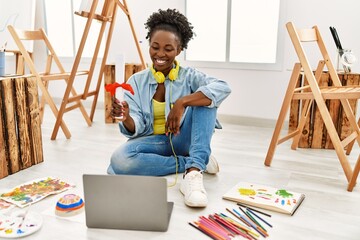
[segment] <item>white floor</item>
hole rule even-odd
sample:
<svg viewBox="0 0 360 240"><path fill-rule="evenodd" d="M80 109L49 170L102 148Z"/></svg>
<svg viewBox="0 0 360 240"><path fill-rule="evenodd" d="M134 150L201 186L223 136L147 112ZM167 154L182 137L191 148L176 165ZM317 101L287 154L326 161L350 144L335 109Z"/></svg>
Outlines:
<svg viewBox="0 0 360 240"><path fill-rule="evenodd" d="M209 206L203 209L194 209L184 206L183 197L179 191L180 177L177 185L168 189L168 199L175 202L168 232L155 232L91 229L87 228L82 215L72 218L62 218L55 216L54 211L56 202L63 194L73 192L83 196L82 189L82 174L87 173L105 174L110 155L115 148L126 140L119 132L116 124L104 124L103 109L98 109L95 115L95 120L92 127L88 127L79 112L69 113L65 119L72 133L72 138L68 141L60 131L57 140L51 142L50 137L54 120L50 112L46 112L46 117L42 126L44 162L0 180L0 189L8 189L31 180L48 176L58 177L76 184L75 188L61 194L49 197L33 205L30 210L41 214L44 220L42 228L37 232L25 238L38 240L95 239L210 239L205 235L188 225L188 222L197 220L199 216L204 216L214 213L226 213L226 208L235 208L236 204L222 199L222 195L239 181L245 181L287 188L294 191L305 193L306 198L296 213L292 216L271 212L272 216L269 221L274 226L269 231L269 239L360 239L360 187L356 186L352 193L346 191L347 182L334 151L330 150L299 149L295 151L290 150L289 143L282 144L278 148L271 167L265 167L263 163L273 128L238 125L223 123L223 129L215 132L213 139L213 153L219 161L221 170L216 176L205 175L204 182L209 196ZM355 147L350 157L353 166L359 153L359 148ZM174 183L175 175L166 177L170 183Z"/></svg>

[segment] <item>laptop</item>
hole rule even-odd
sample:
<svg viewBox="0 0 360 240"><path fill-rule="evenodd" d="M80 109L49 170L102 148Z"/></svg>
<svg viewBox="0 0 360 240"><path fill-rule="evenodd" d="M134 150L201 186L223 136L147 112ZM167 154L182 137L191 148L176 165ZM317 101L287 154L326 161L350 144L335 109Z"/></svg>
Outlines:
<svg viewBox="0 0 360 240"><path fill-rule="evenodd" d="M167 202L167 179L160 177L124 175L106 175L84 174L83 179L84 195L86 222L87 227L94 228L132 230L153 231L159 231L163 232L167 231L173 207L174 202Z"/></svg>

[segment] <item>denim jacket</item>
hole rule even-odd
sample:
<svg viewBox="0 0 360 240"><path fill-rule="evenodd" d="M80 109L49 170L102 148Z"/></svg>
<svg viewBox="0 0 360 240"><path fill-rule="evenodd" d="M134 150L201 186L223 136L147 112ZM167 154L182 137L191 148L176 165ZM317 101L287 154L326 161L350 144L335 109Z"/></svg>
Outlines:
<svg viewBox="0 0 360 240"><path fill-rule="evenodd" d="M167 117L170 111L172 104L179 98L195 92L200 91L213 102L207 107L211 108L220 106L221 102L229 95L231 91L229 86L225 81L209 76L191 67L180 67L177 79L173 81L169 80L167 75L165 83L165 100L166 104L165 111L165 116ZM149 68L136 73L129 78L128 82L132 87L135 94L133 95L126 91L124 93L124 99L129 104L130 114L134 121L135 125L135 132L131 133L124 127L122 122L119 123L120 130L127 138L134 138L153 134L153 119L154 121L152 100L157 88L157 83ZM220 122L216 121L216 128L221 128ZM182 123L187 112L186 108L180 124Z"/></svg>

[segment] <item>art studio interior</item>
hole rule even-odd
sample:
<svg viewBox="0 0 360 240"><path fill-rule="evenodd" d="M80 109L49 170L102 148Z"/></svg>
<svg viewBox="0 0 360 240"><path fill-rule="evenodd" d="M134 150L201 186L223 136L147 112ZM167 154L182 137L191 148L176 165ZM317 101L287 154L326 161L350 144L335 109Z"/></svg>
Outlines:
<svg viewBox="0 0 360 240"><path fill-rule="evenodd" d="M351 240L360 239L360 188L357 182L360 169L360 61L359 2L355 0L331 1L258 0L254 1L225 0L221 1L189 0L0 0L0 239L17 238L42 240L49 239L155 239L256 239L286 239Z"/></svg>

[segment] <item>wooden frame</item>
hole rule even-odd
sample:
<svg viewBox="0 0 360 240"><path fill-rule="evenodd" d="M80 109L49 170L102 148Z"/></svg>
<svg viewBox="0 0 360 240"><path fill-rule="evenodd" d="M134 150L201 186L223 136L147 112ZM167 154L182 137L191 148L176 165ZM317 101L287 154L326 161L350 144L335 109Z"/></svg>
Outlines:
<svg viewBox="0 0 360 240"><path fill-rule="evenodd" d="M33 30L22 30L16 29L9 24L8 29L11 34L21 53L26 65L30 70L30 71L37 79L37 83L42 92L40 105L41 111L41 118L43 118L44 107L46 102L49 105L56 119L59 119L59 111L48 89L49 82L56 80L63 80L68 87L70 73L66 72L61 63L48 38L44 30L43 29ZM48 53L46 65L44 72L39 72L35 64L33 59L25 48L24 41L36 41L41 42L48 49ZM84 107L78 98L73 105L66 110L69 111L79 107L88 125L91 125L91 121ZM71 134L67 126L61 116L60 125L67 139L70 138ZM87 75L88 71L75 72L75 76ZM70 91L75 97L77 94L74 88L71 86ZM57 66L58 72L54 72L52 67L53 63Z"/></svg>
<svg viewBox="0 0 360 240"><path fill-rule="evenodd" d="M127 17L133 34L134 40L143 66L145 69L145 64L132 22L128 8L125 0L105 0L101 15L95 13L98 4L98 0L93 0L91 7L90 12L75 13L81 16L87 18L87 20L82 37L72 68L70 72L66 72L62 66L59 59L54 50L43 29L32 31L16 30L13 26L9 26L8 28L20 50L24 59L30 70L38 79L38 84L43 94L42 97L41 106L43 107L45 102L49 104L52 111L56 119L51 137L51 140L55 140L57 136L60 127L67 138L71 138L71 134L63 119L64 114L79 107L87 124L91 127L95 111L104 71L116 18L117 8L120 7ZM44 73L39 73L36 68L34 63L23 45L22 40L43 40L49 52L46 68ZM94 49L94 53L90 65L89 70L83 71L78 70L86 42L93 20L101 21L101 25L96 45ZM48 90L48 82L59 79L64 79L66 84L65 90L59 107L57 107ZM99 50L107 27L108 31L106 38L106 44L95 89L90 91L90 88L96 63L98 59ZM73 87L76 78L83 75L87 75L83 91L78 94ZM81 102L89 97L94 97L89 115ZM53 61L61 72L52 74L51 68Z"/></svg>
<svg viewBox="0 0 360 240"><path fill-rule="evenodd" d="M132 22L129 10L126 1L120 2L120 0L105 0L104 3L101 14L99 15L95 13L98 4L98 0L93 0L90 10L90 12L75 13L81 16L87 18L87 20L82 38L78 49L70 75L67 83L67 87L64 94L62 103L60 107L51 138L51 139L55 139L59 128L61 124L64 113L66 113L68 109L67 104L80 100L85 100L89 97L94 97L89 118L91 123L93 119L96 107L99 92L110 45L115 24L117 11L117 7L120 7L127 17L130 25L141 62L145 69L145 63L135 31ZM101 21L101 26L97 42L92 59L83 93L71 96L71 91L76 75L89 32L93 20ZM107 26L110 22L107 36L106 37L106 43L97 81L95 90L90 91L90 86L98 56L101 43Z"/></svg>
<svg viewBox="0 0 360 240"><path fill-rule="evenodd" d="M315 26L311 29L296 29L293 23L290 22L286 24L287 29L299 59L299 63L295 63L289 83L270 144L267 153L264 164L270 167L276 148L276 146L290 139L294 139L291 148L295 150L298 145L300 134L303 129L311 105L316 102L320 113L332 142L335 150L348 182L348 191L353 191L360 168L360 156L355 165L354 169L352 169L346 155L344 148L355 141L360 145L360 130L349 103L349 99L360 99L360 86L342 86L336 71L329 56L317 26ZM341 141L335 127L325 101L328 99L339 99L353 131L348 137ZM301 116L297 128L280 139L280 133L292 100L297 100L299 99L304 100ZM303 42L316 42L323 58L320 61L314 73L308 61L306 54L302 45ZM322 72L325 66L326 66L333 81L333 86L325 87L319 87L318 83ZM297 81L303 71L308 82L308 86L296 87Z"/></svg>

